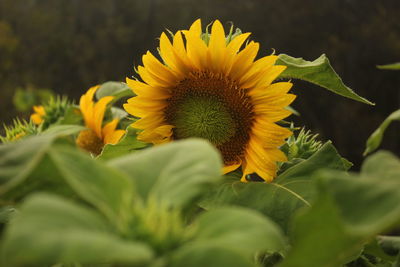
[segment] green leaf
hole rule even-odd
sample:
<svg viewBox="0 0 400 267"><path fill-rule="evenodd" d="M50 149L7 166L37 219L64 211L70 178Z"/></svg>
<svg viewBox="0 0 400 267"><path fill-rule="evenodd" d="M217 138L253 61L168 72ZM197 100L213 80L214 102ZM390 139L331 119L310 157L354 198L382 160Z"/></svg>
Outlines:
<svg viewBox="0 0 400 267"><path fill-rule="evenodd" d="M400 172L399 168L400 162L398 158L391 153L387 151L378 151L378 152L366 158L361 168L361 174L367 176L373 176L380 177L385 180L394 180L399 179Z"/></svg>
<svg viewBox="0 0 400 267"><path fill-rule="evenodd" d="M46 131L39 135L26 138L20 141L0 145L0 194L3 199L9 201L18 201L31 192L38 190L47 190L65 195L74 194L62 178L52 160L48 154L53 143L64 141L60 137L74 133L81 129L81 126L69 125L63 126L56 126Z"/></svg>
<svg viewBox="0 0 400 267"><path fill-rule="evenodd" d="M198 218L195 224L197 231L195 236L192 242L219 246L234 250L249 257L254 256L255 253L261 251L275 252L283 250L285 244L283 236L277 225L256 211L239 207L227 207L216 209L202 214Z"/></svg>
<svg viewBox="0 0 400 267"><path fill-rule="evenodd" d="M23 182L24 182L44 158L50 146L55 139L55 135L42 135L40 136L29 137L18 142L9 143L0 145L0 195L2 195Z"/></svg>
<svg viewBox="0 0 400 267"><path fill-rule="evenodd" d="M255 263L251 262L249 258L242 255L233 250L223 247L216 245L211 245L195 244L190 246L188 245L178 250L172 255L171 260L168 266L175 267L205 267L203 266L212 267L230 266L241 267L254 267L258 266Z"/></svg>
<svg viewBox="0 0 400 267"><path fill-rule="evenodd" d="M58 124L63 125L78 125L82 124L82 115L80 114L79 107L75 105L70 105L66 110L63 117L62 117L58 123Z"/></svg>
<svg viewBox="0 0 400 267"><path fill-rule="evenodd" d="M389 255L395 256L400 254L400 236L379 236L377 237L378 243L383 250L384 251Z"/></svg>
<svg viewBox="0 0 400 267"><path fill-rule="evenodd" d="M53 146L49 153L51 158L62 176L67 182L81 198L87 201L97 208L122 232L128 231L128 222L132 215L132 207L134 195L134 191L132 182L128 177L116 170L107 166L101 162L97 161L86 154L75 149L63 146Z"/></svg>
<svg viewBox="0 0 400 267"><path fill-rule="evenodd" d="M96 97L98 100L103 97L108 96L114 96L113 102L115 102L120 99L124 97L131 97L135 96L135 95L132 90L128 87L126 83L112 81L108 81L110 82L103 83L100 87L96 92Z"/></svg>
<svg viewBox="0 0 400 267"><path fill-rule="evenodd" d="M233 178L228 180L211 192L206 200L201 203L203 208L210 209L223 205L230 204L248 207L259 211L270 218L277 223L286 231L288 230L288 224L295 212L300 208L310 205L310 201L315 197L315 189L311 177L312 173L317 170L323 168L329 168L343 170L347 169L343 162L341 157L331 143L327 142L314 154L308 159L290 168L279 176L271 183L260 183L256 182L242 183Z"/></svg>
<svg viewBox="0 0 400 267"><path fill-rule="evenodd" d="M390 256L392 255L387 253L382 249L382 243L385 243L386 236L378 236L375 238L364 247L363 254L370 255L371 255L385 261L393 262L395 260L395 256ZM389 244L389 253L393 252L392 248ZM379 245L378 240L380 241L384 241L380 244ZM396 250L394 255L398 254ZM387 246L385 245L387 244L383 245L383 246Z"/></svg>
<svg viewBox="0 0 400 267"><path fill-rule="evenodd" d="M367 159L360 175L351 175L334 171L326 171L315 174L319 187L319 195L312 208L301 215L293 222L294 229L293 248L282 266L338 266L352 260L357 253L362 250L363 246L376 235L389 230L394 227L399 225L400 219L400 161L394 156L387 152L379 152Z"/></svg>
<svg viewBox="0 0 400 267"><path fill-rule="evenodd" d="M14 207L10 206L2 206L4 207L0 207L0 224L8 223L8 222L10 218L16 211L16 209Z"/></svg>
<svg viewBox="0 0 400 267"><path fill-rule="evenodd" d="M320 196L311 209L303 213L293 221L294 228L292 236L293 243L293 247L280 266L283 267L307 267L311 266L328 267L341 266L345 263L349 262L360 254L364 240L353 236L351 232L347 232L340 216L339 211L331 197L327 194L323 196L322 192Z"/></svg>
<svg viewBox="0 0 400 267"><path fill-rule="evenodd" d="M120 108L115 107L111 107L110 111L111 111L112 118L114 119L116 118L120 120L128 116L128 113L124 110Z"/></svg>
<svg viewBox="0 0 400 267"><path fill-rule="evenodd" d="M129 127L128 126L126 135L116 144L112 145L113 144L108 144L104 147L102 152L99 156L98 158L107 160L118 157L128 154L132 153L147 146L148 146L148 144L137 140L137 130L131 127Z"/></svg>
<svg viewBox="0 0 400 267"><path fill-rule="evenodd" d="M398 63L394 63L385 65L377 65L378 70L379 69L390 70L400 70L400 62L396 62Z"/></svg>
<svg viewBox="0 0 400 267"><path fill-rule="evenodd" d="M75 134L81 131L86 129L85 127L78 125L53 125L55 126L51 126L42 133L45 134L51 134L57 136L57 137L62 136L70 135Z"/></svg>
<svg viewBox="0 0 400 267"><path fill-rule="evenodd" d="M154 147L132 154L113 159L107 163L111 166L117 168L131 177L134 181L137 191L143 199L147 199L151 196L160 201L163 205L175 207L181 207L186 206L194 200L202 195L220 180L220 175L222 167L222 162L219 154L213 146L204 140L196 139L188 139Z"/></svg>
<svg viewBox="0 0 400 267"><path fill-rule="evenodd" d="M301 58L295 58L285 54L280 54L278 60L276 61L276 65L283 65L288 67L279 77L282 78L289 78L300 79L317 85L342 96L364 103L371 105L375 104L356 94L353 90L346 86L331 66L327 57L323 53L320 57L313 61L307 61Z"/></svg>
<svg viewBox="0 0 400 267"><path fill-rule="evenodd" d="M394 121L396 120L400 120L400 110L397 110L389 115L382 123L371 135L368 139L366 143L366 148L363 154L364 156L374 151L378 148L382 141L384 133L389 125Z"/></svg>
<svg viewBox="0 0 400 267"><path fill-rule="evenodd" d="M141 267L152 259L153 252L143 243L127 241L117 236L111 229L102 216L83 206L78 205L68 200L48 194L38 194L28 198L21 208L21 212L14 218L5 233L1 249L2 266L26 266L30 265L43 266L47 264L79 262L83 264L88 263L100 264L109 263L139 264Z"/></svg>

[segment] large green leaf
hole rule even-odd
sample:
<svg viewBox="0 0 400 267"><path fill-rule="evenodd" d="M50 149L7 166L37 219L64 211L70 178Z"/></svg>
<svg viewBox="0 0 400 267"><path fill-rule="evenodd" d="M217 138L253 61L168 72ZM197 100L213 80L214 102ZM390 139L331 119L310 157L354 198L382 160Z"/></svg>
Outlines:
<svg viewBox="0 0 400 267"><path fill-rule="evenodd" d="M108 81L110 82L103 83L96 92L96 98L99 99L106 96L112 96L114 97L113 102L117 101L118 100L123 97L128 97L135 96L135 95L131 89L130 89L126 83L112 81Z"/></svg>
<svg viewBox="0 0 400 267"><path fill-rule="evenodd" d="M346 227L343 224L337 207L330 196L328 194L324 195L321 192L321 195L311 209L301 215L293 221L294 228L294 232L291 238L293 241L293 247L288 256L280 266L285 267L307 267L311 266L328 267L341 266L356 257L361 251L363 244L366 240L357 238L350 232L346 231Z"/></svg>
<svg viewBox="0 0 400 267"><path fill-rule="evenodd" d="M100 264L109 263L116 263L137 264L141 266L151 260L153 253L149 247L142 243L126 241L115 234L101 215L89 209L62 198L47 194L38 194L27 198L20 211L6 230L2 244L1 257L1 266L44 266L57 263L71 263L75 262Z"/></svg>
<svg viewBox="0 0 400 267"><path fill-rule="evenodd" d="M57 125L51 126L42 133L45 134L51 134L55 136L55 137L64 136L75 134L83 130L85 130L85 127L79 125L69 124L65 124L63 125Z"/></svg>
<svg viewBox="0 0 400 267"><path fill-rule="evenodd" d="M0 194L5 192L15 185L20 183L29 176L46 155L51 145L58 137L74 134L83 129L83 127L75 125L62 125L60 126L55 126L48 129L38 136L32 136L19 141L0 145Z"/></svg>
<svg viewBox="0 0 400 267"><path fill-rule="evenodd" d="M234 250L224 247L218 245L200 244L194 244L192 245L188 245L176 251L172 256L170 262L168 266L175 267L205 267L203 266L212 267L232 266L237 267L256 267L257 265L251 261L248 257L246 257Z"/></svg>
<svg viewBox="0 0 400 267"><path fill-rule="evenodd" d="M384 133L389 125L394 121L396 120L400 120L400 110L397 110L389 115L381 124L371 135L368 139L366 143L366 148L364 152L364 156L374 151L378 148L382 141Z"/></svg>
<svg viewBox="0 0 400 267"><path fill-rule="evenodd" d="M29 137L18 142L4 144L0 145L0 193L4 192L14 185L25 179L38 163L43 158L54 139L53 136L37 136L35 137Z"/></svg>
<svg viewBox="0 0 400 267"><path fill-rule="evenodd" d="M22 141L0 146L0 151L3 152L0 157L0 178L1 183L0 190L3 200L12 201L18 201L30 193L36 191L49 191L67 196L78 195L82 199L87 201L100 210L117 226L120 231L126 231L127 223L131 214L134 192L131 179L120 172L104 165L72 146L68 146L57 140L57 136L69 133L77 128L66 126L60 126L46 134L29 138Z"/></svg>
<svg viewBox="0 0 400 267"><path fill-rule="evenodd" d="M285 243L283 236L278 226L266 217L255 211L239 207L223 207L202 214L197 220L195 224L197 231L193 242L198 243L211 244L235 250L248 256L253 256L255 252L260 251L264 252L266 251L270 252L283 251Z"/></svg>
<svg viewBox="0 0 400 267"><path fill-rule="evenodd" d="M249 259L254 259L255 253L268 251L272 252L284 250L285 242L281 231L271 220L252 210L238 207L225 207L206 212L199 216L192 227L195 232L191 241L187 243L172 253L170 266L256 266L256 264Z"/></svg>
<svg viewBox="0 0 400 267"><path fill-rule="evenodd" d="M239 182L233 178L225 181L223 184L210 193L208 199L200 204L207 209L211 209L222 205L229 204L238 205L252 208L261 212L269 217L277 223L287 232L289 222L296 211L300 208L306 206L310 206L310 201L314 198L315 190L311 178L312 173L317 170L323 168L329 168L341 170L346 170L348 166L344 164L341 157L331 143L327 142L312 156L308 159L288 169L278 177L271 183L260 183L256 182L244 183Z"/></svg>
<svg viewBox="0 0 400 267"><path fill-rule="evenodd" d="M294 242L293 249L282 266L339 266L349 261L362 250L363 246L376 235L399 225L400 219L400 161L394 156L387 152L380 152L370 157L363 166L361 175L351 175L334 171L325 171L315 175L319 185L319 195L312 208L301 215L293 222L294 230Z"/></svg>
<svg viewBox="0 0 400 267"><path fill-rule="evenodd" d="M48 190L55 192L69 195L72 193L61 177L55 165L48 155L49 151L54 143L62 143L74 145L70 137L68 142L68 136L75 134L84 128L76 125L59 125L51 127L39 135L26 138L19 141L0 145L0 194L4 200L12 201L19 200L25 196L30 192L37 190Z"/></svg>
<svg viewBox="0 0 400 267"><path fill-rule="evenodd" d="M104 147L102 152L99 156L100 159L104 159L107 160L125 155L134 152L147 146L148 146L148 144L137 140L137 130L131 127L129 127L128 126L126 135L116 144L108 144Z"/></svg>
<svg viewBox="0 0 400 267"><path fill-rule="evenodd" d="M104 213L108 219L122 231L127 231L128 223L131 216L134 193L133 185L131 179L122 173L99 162L92 158L88 155L76 149L60 145L51 147L49 154L60 174L81 198L87 201Z"/></svg>
<svg viewBox="0 0 400 267"><path fill-rule="evenodd" d="M163 205L177 207L187 206L194 199L202 195L220 180L222 164L219 154L213 146L204 140L196 139L188 139L183 141L179 141L159 146L110 160L107 165L117 168L128 175L134 180L138 192L144 200L150 196L160 201Z"/></svg>
<svg viewBox="0 0 400 267"><path fill-rule="evenodd" d="M3 200L12 201L18 200L24 197L30 192L37 190L42 190L49 189L55 192L67 192L68 188L65 186L48 154L49 149L56 139L57 135L53 134L44 134L42 135L29 137L20 141L6 144L0 145L0 194Z"/></svg>
<svg viewBox="0 0 400 267"><path fill-rule="evenodd" d="M315 84L335 93L342 96L367 104L374 105L372 102L356 94L353 90L346 86L331 66L327 57L323 53L320 57L313 61L307 61L302 58L295 58L285 54L280 54L276 64L279 65L284 65L288 68L278 77L283 78L290 78L300 79Z"/></svg>

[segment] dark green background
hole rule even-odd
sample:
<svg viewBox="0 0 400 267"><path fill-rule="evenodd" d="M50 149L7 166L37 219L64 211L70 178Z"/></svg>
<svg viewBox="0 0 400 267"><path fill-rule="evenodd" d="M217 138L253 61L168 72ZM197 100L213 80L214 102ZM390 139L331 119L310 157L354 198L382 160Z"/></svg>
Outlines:
<svg viewBox="0 0 400 267"><path fill-rule="evenodd" d="M51 89L60 94L65 94L76 99L90 86L109 80L123 80L133 74L133 67L141 63L141 56L147 50L156 51L157 38L164 29L176 30L186 28L197 18L202 18L204 25L219 18L228 29L230 21L243 30L253 32L252 38L261 43L261 55L271 54L272 48L281 53L312 60L325 52L344 82L361 95L376 103L375 108L336 96L315 86L295 81L293 92L299 96L293 105L303 116L293 119L300 125L305 125L321 135L322 140L331 139L342 154L357 164L362 160L361 156L367 137L391 111L399 108L400 72L377 70L375 65L400 61L400 2L396 0L375 1L371 0L253 0L244 1L230 0L155 0L146 1L132 0L0 0L0 121L8 123L18 113L13 109L12 98L16 88ZM396 152L400 151L399 125L393 125L387 132L383 147Z"/></svg>

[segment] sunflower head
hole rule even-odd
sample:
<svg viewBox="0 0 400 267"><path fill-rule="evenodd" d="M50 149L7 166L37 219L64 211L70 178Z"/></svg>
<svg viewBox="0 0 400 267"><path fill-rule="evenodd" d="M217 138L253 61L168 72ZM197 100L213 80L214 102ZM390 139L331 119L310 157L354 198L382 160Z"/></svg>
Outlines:
<svg viewBox="0 0 400 267"><path fill-rule="evenodd" d="M210 34L203 34L200 20L196 20L188 30L178 31L169 39L165 33L161 33L159 50L162 61L159 60L148 51L142 58L144 64L136 69L142 81L127 79L128 84L137 96L130 99L124 107L128 113L141 118L131 126L142 130L138 137L142 141L157 144L190 137L199 137L207 139L221 152L225 166L224 173L234 170L242 166L244 182L246 175L255 172L266 181L271 181L276 174L277 162L286 161L286 157L279 148L291 134L290 130L275 124L292 113L285 108L296 98L291 94L287 94L293 84L286 82L272 83L286 67L274 64L278 56L272 55L256 59L260 44L251 41L244 45L251 33L231 32L226 36L222 24L217 20L213 23Z"/></svg>
<svg viewBox="0 0 400 267"><path fill-rule="evenodd" d="M96 155L100 154L102 149L105 144L116 144L125 133L125 130L115 130L119 121L118 119L114 119L103 127L102 126L105 112L108 104L113 100L113 96L108 96L101 98L96 104L93 100L94 95L99 86L96 86L89 89L87 93L80 98L80 108L85 124L88 129L81 131L78 136L76 142L78 146Z"/></svg>

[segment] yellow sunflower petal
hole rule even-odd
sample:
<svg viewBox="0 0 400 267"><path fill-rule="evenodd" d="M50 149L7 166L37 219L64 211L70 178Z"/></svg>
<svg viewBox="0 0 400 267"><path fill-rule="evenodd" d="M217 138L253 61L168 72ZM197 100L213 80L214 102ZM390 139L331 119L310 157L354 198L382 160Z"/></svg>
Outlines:
<svg viewBox="0 0 400 267"><path fill-rule="evenodd" d="M149 71L148 69L141 66L138 66L138 72L143 81L152 86L163 87L168 87L169 84L163 81L162 79L150 72Z"/></svg>
<svg viewBox="0 0 400 267"><path fill-rule="evenodd" d="M285 139L292 135L292 132L286 128L277 125L269 121L269 118L264 119L262 116L258 116L254 122L252 129L252 138L263 144L263 148L270 149L279 147L285 143Z"/></svg>
<svg viewBox="0 0 400 267"><path fill-rule="evenodd" d="M223 167L222 172L224 174L226 174L235 170L240 167L242 163L240 162L237 163L232 165L226 166Z"/></svg>
<svg viewBox="0 0 400 267"><path fill-rule="evenodd" d="M40 105L41 106L33 106L34 112L41 116L45 116L46 114L44 107Z"/></svg>
<svg viewBox="0 0 400 267"><path fill-rule="evenodd" d="M38 125L42 123L43 121L43 120L42 116L36 113L35 113L31 115L30 118L34 124Z"/></svg>
<svg viewBox="0 0 400 267"><path fill-rule="evenodd" d="M165 84L169 86L173 85L182 78L180 75L178 76L174 73L168 68L164 65L159 62L158 59L153 56L151 52L148 51L144 56L143 54L142 60L145 68L148 69L151 74L156 76L162 80Z"/></svg>
<svg viewBox="0 0 400 267"><path fill-rule="evenodd" d="M173 41L174 54L175 58L175 65L178 70L182 73L186 74L192 67L188 58L185 46L182 35L183 35L182 31L178 31L174 36Z"/></svg>
<svg viewBox="0 0 400 267"><path fill-rule="evenodd" d="M139 134L137 138L141 141L156 144L160 144L169 141L172 135L172 129L175 127L171 125L163 125L153 129L149 130L145 130L140 133Z"/></svg>
<svg viewBox="0 0 400 267"><path fill-rule="evenodd" d="M198 69L202 69L206 66L207 50L208 49L206 45L202 39L200 37L201 33L201 23L200 19L197 19L192 25L188 31L184 32L186 39L186 47L188 58L190 58L194 66Z"/></svg>
<svg viewBox="0 0 400 267"><path fill-rule="evenodd" d="M131 125L133 128L140 129L155 128L160 125L163 125L165 120L164 118L164 114L160 113L151 113L145 117L143 117L132 124Z"/></svg>
<svg viewBox="0 0 400 267"><path fill-rule="evenodd" d="M99 85L98 85L90 88L85 94L81 96L80 101L80 108L83 115L85 116L85 114L86 110L90 110L92 108L93 104L93 98L95 93L99 87Z"/></svg>
<svg viewBox="0 0 400 267"><path fill-rule="evenodd" d="M273 66L270 70L264 77L265 78L260 79L258 83L257 82L257 86L263 86L270 85L284 70L288 67L281 65L275 65L277 66Z"/></svg>
<svg viewBox="0 0 400 267"><path fill-rule="evenodd" d="M137 96L128 100L128 104L124 104L124 108L128 113L137 117L143 117L147 115L152 113L161 111L165 108L167 104L163 101L150 101L138 96Z"/></svg>
<svg viewBox="0 0 400 267"><path fill-rule="evenodd" d="M245 41L250 35L252 33L244 33L236 37L227 45L226 52L226 56L224 66L224 73L228 74L230 71L232 67L238 51Z"/></svg>
<svg viewBox="0 0 400 267"><path fill-rule="evenodd" d="M281 107L285 107L289 105L295 100L296 96L297 95L289 94L286 94L282 95L266 95L252 98L256 107L264 107L267 109L275 109Z"/></svg>
<svg viewBox="0 0 400 267"><path fill-rule="evenodd" d="M259 46L259 44L254 42L250 42L246 47L245 49L238 53L233 63L233 65L229 74L229 75L233 80L237 81L249 70L253 63L254 59L256 56L258 52Z"/></svg>
<svg viewBox="0 0 400 267"><path fill-rule="evenodd" d="M208 48L209 47L208 51L211 62L209 62L210 66L216 71L221 71L223 68L223 64L225 55L224 50L226 46L225 43L225 34L224 29L222 25L219 20L217 20L213 22L210 39Z"/></svg>
<svg viewBox="0 0 400 267"><path fill-rule="evenodd" d="M271 182L276 174L276 171L277 167L273 167L272 169L262 168L251 160L249 160L248 164L247 162L247 167L244 169L243 174L241 181L244 182L245 182L245 178L248 174L257 173L261 178L267 182Z"/></svg>
<svg viewBox="0 0 400 267"><path fill-rule="evenodd" d="M252 89L248 92L249 95L254 97L255 100L258 97L272 96L273 97L277 96L279 97L286 94L291 88L293 84L289 82L278 82L268 85L269 86L256 87Z"/></svg>
<svg viewBox="0 0 400 267"><path fill-rule="evenodd" d="M246 156L247 166L248 170L252 170L258 174L262 178L267 181L272 181L276 173L277 167L275 161L268 156L264 150L259 144L255 144L254 142L250 142Z"/></svg>
<svg viewBox="0 0 400 267"><path fill-rule="evenodd" d="M126 131L124 130L117 130L113 132L108 134L104 137L104 143L107 144L115 144L119 142L121 138L125 135Z"/></svg>
<svg viewBox="0 0 400 267"><path fill-rule="evenodd" d="M94 103L93 98L95 93L100 86L99 85L97 86L91 87L85 94L81 96L80 101L80 109L84 119L85 123L85 124L88 128L93 129L95 128L94 109Z"/></svg>
<svg viewBox="0 0 400 267"><path fill-rule="evenodd" d="M113 120L106 124L102 129L102 136L106 137L108 135L114 132L119 121L118 119L113 119Z"/></svg>
<svg viewBox="0 0 400 267"><path fill-rule="evenodd" d="M241 34L233 39L228 45L227 48L229 50L236 54L240 48L247 39L251 34L251 33L247 32L249 33L245 33Z"/></svg>
<svg viewBox="0 0 400 267"><path fill-rule="evenodd" d="M112 101L114 97L112 96L108 96L101 98L94 106L93 116L94 124L92 129L97 135L101 140L102 138L102 124L104 116L105 111L108 104Z"/></svg>
<svg viewBox="0 0 400 267"><path fill-rule="evenodd" d="M160 37L160 54L166 65L173 69L176 73L180 75L184 75L188 72L189 68L188 60L182 37L182 33L178 32L174 37L174 44L172 45L169 39L165 33L162 33Z"/></svg>
<svg viewBox="0 0 400 267"><path fill-rule="evenodd" d="M136 80L127 78L126 80L127 84L136 95L157 100L167 99L170 95L168 91L164 88L158 87L152 87L146 84Z"/></svg>
<svg viewBox="0 0 400 267"><path fill-rule="evenodd" d="M253 63L253 65L247 73L240 78L239 83L240 87L243 88L250 88L256 85L260 78L264 76L269 74L270 69L274 64L276 61L278 57L276 56L267 56L260 59Z"/></svg>

